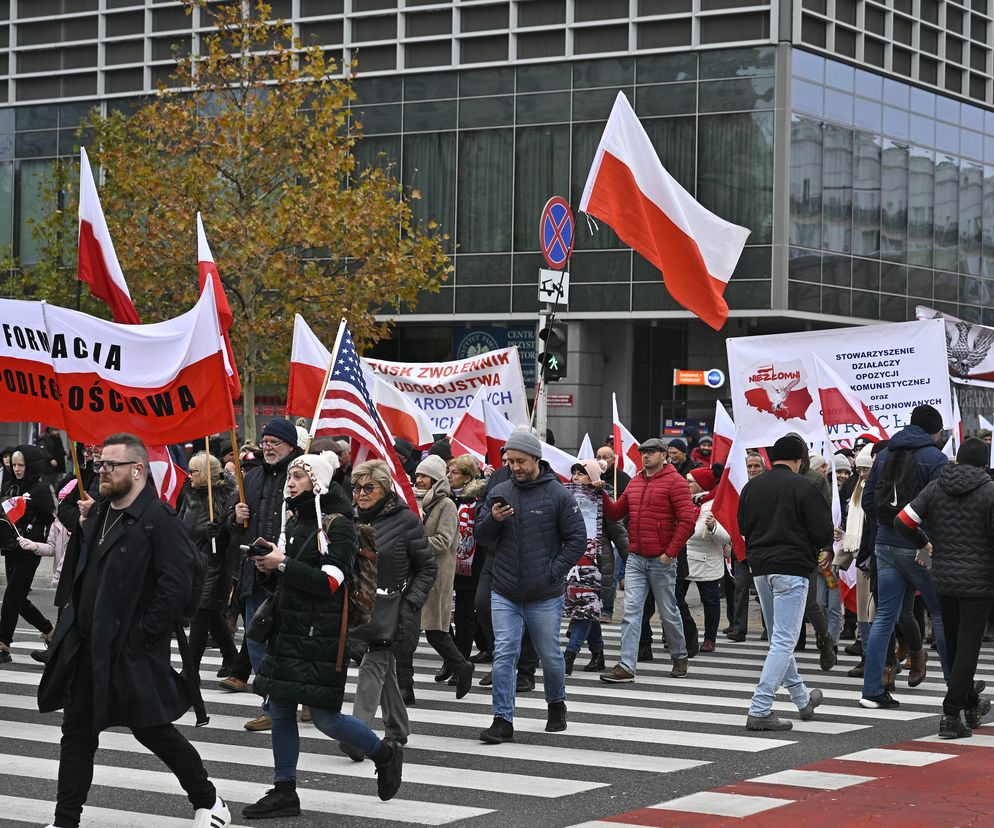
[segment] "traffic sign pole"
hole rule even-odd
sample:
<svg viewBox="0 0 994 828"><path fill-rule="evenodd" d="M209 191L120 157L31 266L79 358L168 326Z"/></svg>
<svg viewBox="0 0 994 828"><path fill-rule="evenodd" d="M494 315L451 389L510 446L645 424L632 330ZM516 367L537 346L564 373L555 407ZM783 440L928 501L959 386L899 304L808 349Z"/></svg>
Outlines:
<svg viewBox="0 0 994 828"><path fill-rule="evenodd" d="M536 377L538 382L533 410L536 430L538 431L540 439L544 441L547 435L547 383L545 378L544 361L545 353L549 344L538 335L547 324L552 312L552 304L546 304L545 308L539 311L539 316L536 340L538 346L537 351Z"/></svg>

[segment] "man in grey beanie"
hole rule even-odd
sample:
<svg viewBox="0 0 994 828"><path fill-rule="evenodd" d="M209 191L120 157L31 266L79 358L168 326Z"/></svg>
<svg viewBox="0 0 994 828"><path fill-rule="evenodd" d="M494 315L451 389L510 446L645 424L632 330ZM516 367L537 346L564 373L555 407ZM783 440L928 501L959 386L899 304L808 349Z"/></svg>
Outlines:
<svg viewBox="0 0 994 828"><path fill-rule="evenodd" d="M512 478L492 488L479 512L474 531L477 541L492 550L493 572L491 611L494 634L492 689L494 716L492 725L480 733L481 741L494 744L512 740L517 666L523 631L527 629L543 666L545 694L548 708L546 731L554 732L566 729L565 664L559 641L566 575L581 557L586 547L586 528L577 503L560 482L546 461L542 461L542 443L528 431L516 430L505 443L504 458Z"/></svg>

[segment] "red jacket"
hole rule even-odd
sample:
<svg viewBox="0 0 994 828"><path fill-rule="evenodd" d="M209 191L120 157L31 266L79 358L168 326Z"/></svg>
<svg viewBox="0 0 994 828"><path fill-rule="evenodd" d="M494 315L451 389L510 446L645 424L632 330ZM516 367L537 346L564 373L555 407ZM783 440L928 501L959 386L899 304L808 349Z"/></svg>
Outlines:
<svg viewBox="0 0 994 828"><path fill-rule="evenodd" d="M667 464L650 478L642 471L634 476L620 499L612 501L603 493L604 516L611 520L629 519L629 531L630 552L646 557L657 557L663 554L676 558L694 532L698 509L692 502L689 486L672 465Z"/></svg>

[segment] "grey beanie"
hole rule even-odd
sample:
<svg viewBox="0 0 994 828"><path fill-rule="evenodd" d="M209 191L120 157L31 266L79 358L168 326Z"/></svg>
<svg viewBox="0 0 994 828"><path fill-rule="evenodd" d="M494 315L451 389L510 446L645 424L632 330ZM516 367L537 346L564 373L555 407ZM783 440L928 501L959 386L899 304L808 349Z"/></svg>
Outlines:
<svg viewBox="0 0 994 828"><path fill-rule="evenodd" d="M541 459L543 454L541 443L537 437L525 430L515 430L508 438L504 447L505 450L516 450L532 456Z"/></svg>

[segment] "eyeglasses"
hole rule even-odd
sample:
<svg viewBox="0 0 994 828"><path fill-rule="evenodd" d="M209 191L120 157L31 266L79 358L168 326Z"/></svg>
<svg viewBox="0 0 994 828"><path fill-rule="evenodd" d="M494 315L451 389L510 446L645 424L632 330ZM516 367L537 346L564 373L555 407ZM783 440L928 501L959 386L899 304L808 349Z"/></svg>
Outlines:
<svg viewBox="0 0 994 828"><path fill-rule="evenodd" d="M141 461L108 461L96 461L94 464L95 469L99 472L113 472L117 467L127 465L133 465Z"/></svg>
<svg viewBox="0 0 994 828"><path fill-rule="evenodd" d="M352 486L352 490L354 494L359 494L357 493L362 492L368 495L372 494L375 489L377 485L370 483L360 485L358 484Z"/></svg>
<svg viewBox="0 0 994 828"><path fill-rule="evenodd" d="M284 443L285 441L278 439L271 440L263 439L260 445L264 448L273 448L278 446Z"/></svg>

